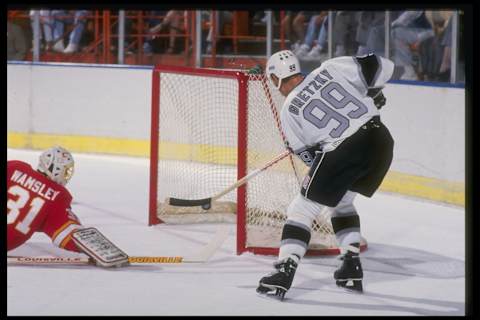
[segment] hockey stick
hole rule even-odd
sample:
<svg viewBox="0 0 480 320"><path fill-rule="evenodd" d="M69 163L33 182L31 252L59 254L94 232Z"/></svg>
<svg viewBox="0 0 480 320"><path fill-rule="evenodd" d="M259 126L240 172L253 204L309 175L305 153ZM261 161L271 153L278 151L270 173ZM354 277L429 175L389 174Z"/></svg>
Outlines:
<svg viewBox="0 0 480 320"><path fill-rule="evenodd" d="M132 264L168 264L191 263L200 263L207 262L224 242L229 234L229 229L224 227L220 227L210 242L201 250L199 254L193 257L189 258L178 256L130 256L128 261ZM42 256L31 257L21 256L7 256L7 263L15 265L94 265L95 261L89 257L64 257Z"/></svg>
<svg viewBox="0 0 480 320"><path fill-rule="evenodd" d="M268 101L274 118L276 123L277 128L282 138L284 145L288 145L287 139L281 126L280 119L279 115L274 103L273 98L267 83L264 77L262 77L261 80L262 86L266 95ZM289 159L293 169L299 185L300 187L301 182L301 178L294 163L292 155L289 155Z"/></svg>
<svg viewBox="0 0 480 320"><path fill-rule="evenodd" d="M199 199L193 200L181 199L172 197L166 198L165 203L174 206L189 207L196 206L200 206L206 210L210 209L213 201L215 201L231 191L241 186L249 180L268 168L275 164L289 155L290 155L290 150L286 150L266 164L261 168L257 169L253 171L236 182L224 190L213 196L209 198Z"/></svg>
<svg viewBox="0 0 480 320"><path fill-rule="evenodd" d="M7 256L7 263L17 265L91 265L96 263L92 258L88 257L64 257L42 256L31 257L21 256ZM129 256L129 262L133 264L137 264L154 263L163 264L168 263L170 264L175 263L179 263L190 262L182 257L152 256Z"/></svg>
<svg viewBox="0 0 480 320"><path fill-rule="evenodd" d="M245 72L250 76L253 76L255 79L260 81L276 124L279 133L285 146L289 146L284 132L282 128L279 115L273 99L273 97L264 74L263 69L259 63L254 67L246 70L242 64L238 65L234 57L230 62L231 64L235 65ZM293 155L290 155L289 158L291 164L299 185L300 187L301 181L301 176L298 171L293 159Z"/></svg>

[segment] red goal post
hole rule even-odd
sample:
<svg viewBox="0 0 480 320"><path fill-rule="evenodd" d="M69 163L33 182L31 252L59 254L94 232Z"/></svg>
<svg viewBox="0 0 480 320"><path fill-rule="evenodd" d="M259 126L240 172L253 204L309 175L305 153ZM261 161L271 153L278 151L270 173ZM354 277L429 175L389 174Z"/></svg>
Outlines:
<svg viewBox="0 0 480 320"><path fill-rule="evenodd" d="M283 225L286 219L286 209L293 198L299 191L300 179L308 168L293 155L284 159L220 199L208 210L198 207L173 207L164 201L168 196L183 199L199 199L211 197L220 192L285 151L285 143L278 116L284 98L270 86L264 75L252 75L240 70L225 70L171 66L156 66L152 72L152 91L149 214L149 226L161 223L188 223L222 221L236 222L237 228L237 254L248 252L277 255ZM339 254L328 213L323 211L313 225L311 242L307 255ZM362 250L368 245L363 241Z"/></svg>

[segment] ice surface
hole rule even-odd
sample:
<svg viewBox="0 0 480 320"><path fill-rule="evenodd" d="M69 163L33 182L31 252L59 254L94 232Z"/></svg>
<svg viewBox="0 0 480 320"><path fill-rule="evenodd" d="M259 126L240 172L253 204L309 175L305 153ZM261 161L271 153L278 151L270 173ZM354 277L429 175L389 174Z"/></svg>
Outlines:
<svg viewBox="0 0 480 320"><path fill-rule="evenodd" d="M353 294L336 287L333 278L333 272L339 261L334 258L304 258L298 269L293 285L283 302L259 296L254 292L259 279L272 270L273 256L235 255L235 224L165 225L147 227L149 169L147 159L92 155L74 154L76 164L75 173L69 185L74 201L73 209L84 225L97 227L118 246L131 255L166 256L190 256L200 251L212 238L218 228L229 228L230 235L221 247L207 263L166 265L134 265L123 269L107 270L91 266L7 266L7 315L268 315L465 315L465 209L381 193L370 199L358 196L355 202L362 222L362 234L368 239L369 249L362 256L365 277L363 294ZM36 234L25 244L8 254L34 256L49 255L70 256L75 255L54 247L46 235ZM39 151L7 149L8 159L19 159L36 166Z"/></svg>

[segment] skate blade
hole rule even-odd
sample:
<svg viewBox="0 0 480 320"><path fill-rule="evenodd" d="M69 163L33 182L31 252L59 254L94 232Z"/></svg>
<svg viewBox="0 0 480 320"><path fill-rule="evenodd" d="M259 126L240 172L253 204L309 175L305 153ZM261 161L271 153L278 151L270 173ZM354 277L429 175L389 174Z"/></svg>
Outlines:
<svg viewBox="0 0 480 320"><path fill-rule="evenodd" d="M285 299L285 295L287 291L285 288L276 286L268 285L262 285L256 289L257 294L262 297L274 298L279 300L282 301Z"/></svg>
<svg viewBox="0 0 480 320"><path fill-rule="evenodd" d="M362 280L337 280L336 282L337 286L341 287L348 290L350 292L359 293L363 293L363 289Z"/></svg>

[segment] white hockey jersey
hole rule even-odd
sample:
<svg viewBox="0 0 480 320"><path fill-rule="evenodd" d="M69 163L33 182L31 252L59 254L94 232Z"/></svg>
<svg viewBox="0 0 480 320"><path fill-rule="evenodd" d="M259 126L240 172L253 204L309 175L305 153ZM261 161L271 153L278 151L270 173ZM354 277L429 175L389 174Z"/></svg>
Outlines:
<svg viewBox="0 0 480 320"><path fill-rule="evenodd" d="M310 147L319 144L324 152L332 151L346 138L353 134L364 124L374 116L379 115L379 111L374 104L373 99L366 94L369 88L382 88L392 75L394 67L393 61L371 54L364 57L353 57L349 56L334 58L326 61L308 75L304 79L286 98L281 110L281 123L291 149L297 154Z"/></svg>

